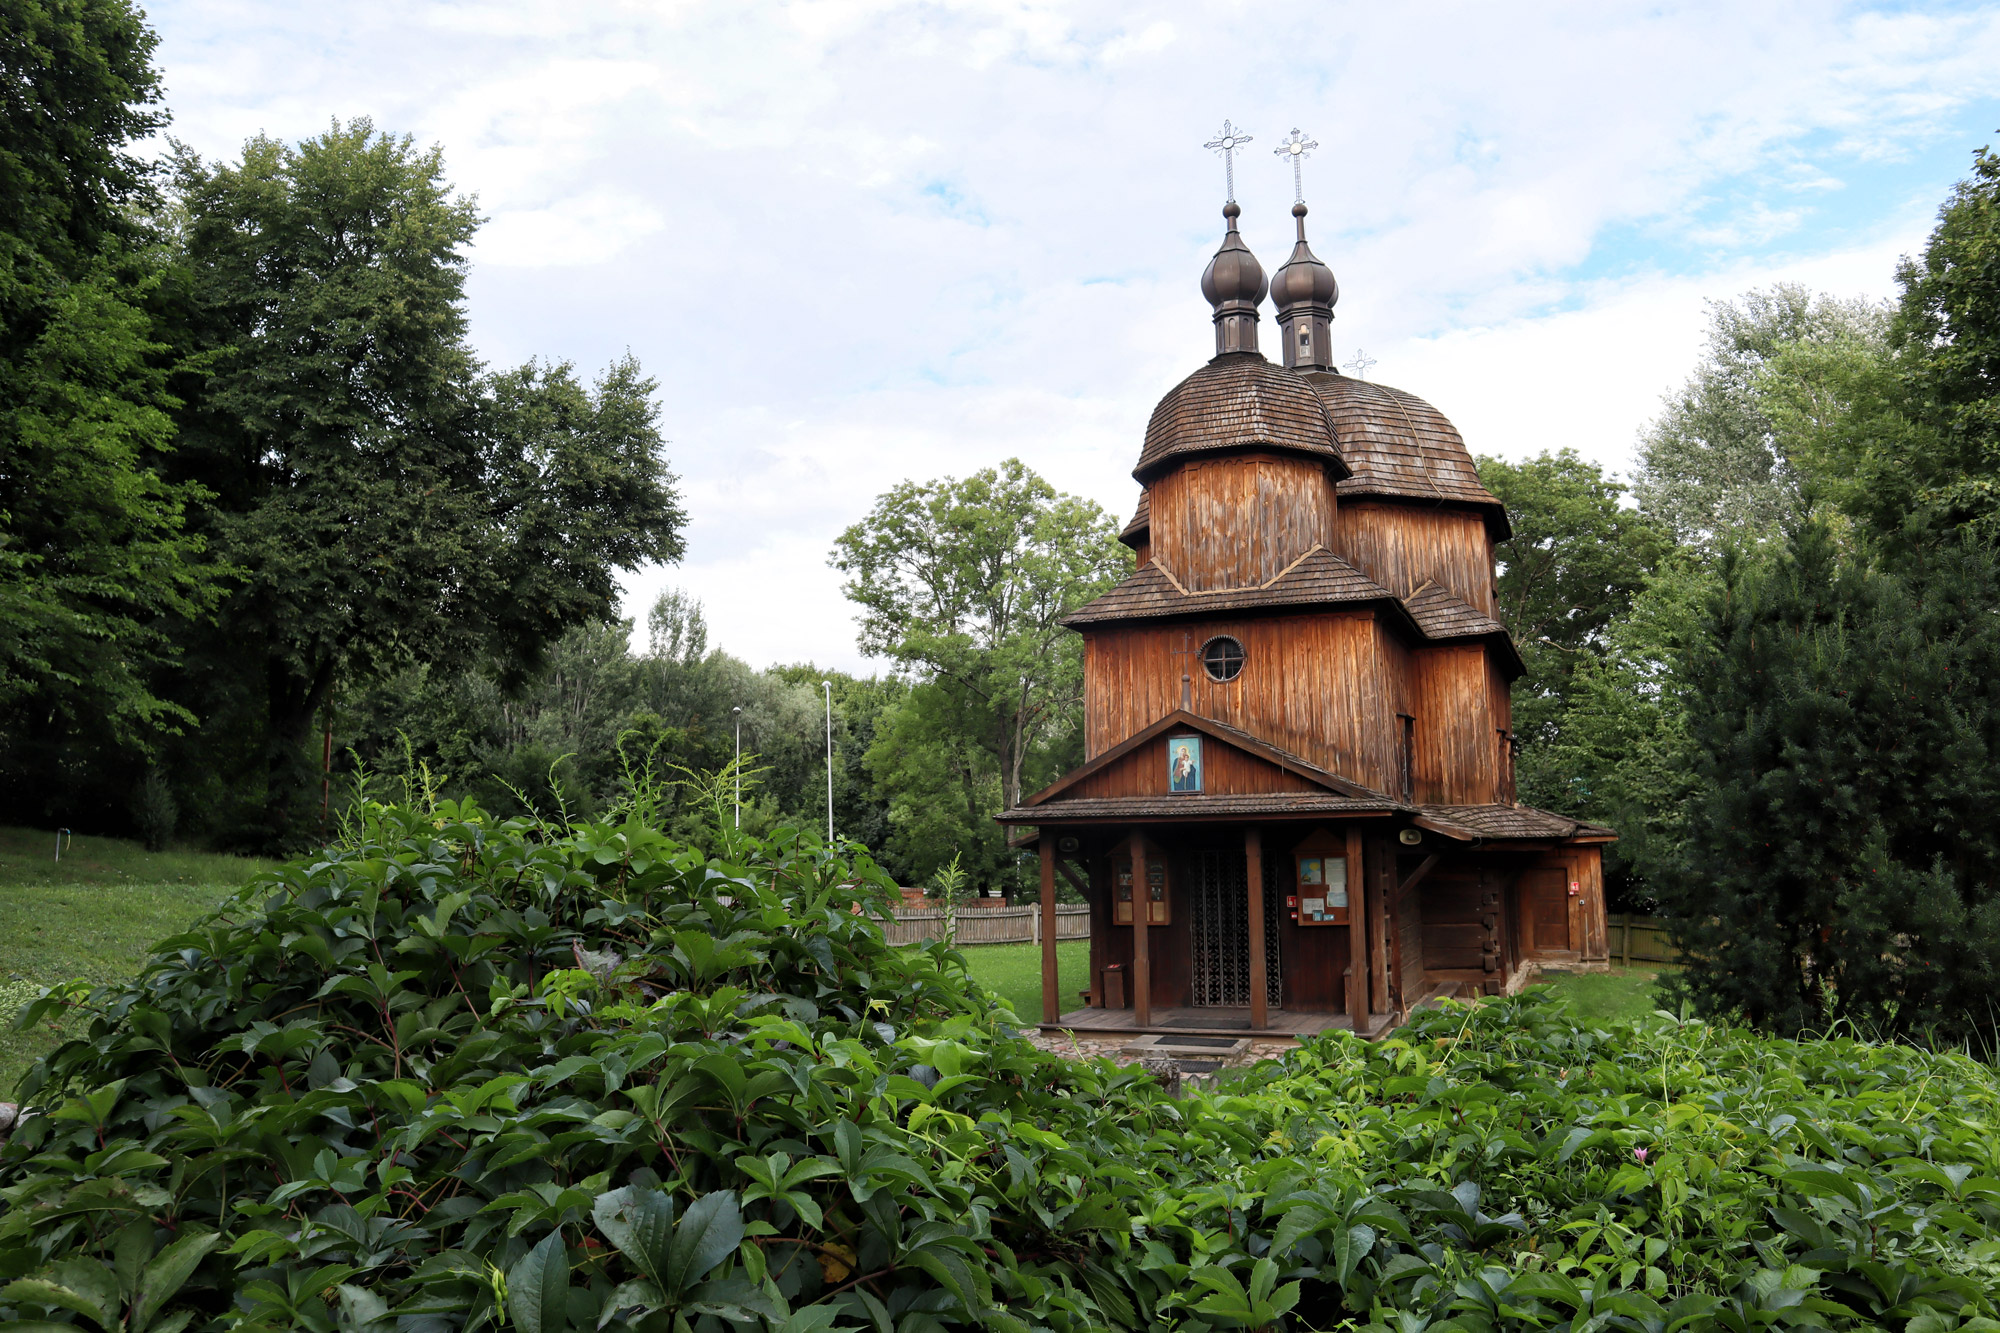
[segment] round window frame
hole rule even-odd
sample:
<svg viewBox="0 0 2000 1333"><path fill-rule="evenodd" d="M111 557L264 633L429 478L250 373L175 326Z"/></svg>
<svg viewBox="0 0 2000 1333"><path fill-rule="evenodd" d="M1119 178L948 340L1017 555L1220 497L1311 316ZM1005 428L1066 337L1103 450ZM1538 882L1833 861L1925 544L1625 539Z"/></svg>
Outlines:
<svg viewBox="0 0 2000 1333"><path fill-rule="evenodd" d="M1248 659L1247 651L1239 639L1232 635L1218 634L1205 641L1199 651L1205 674L1215 684L1231 684L1240 680ZM1223 642L1234 644L1236 651L1235 671L1226 676L1217 676L1208 657L1210 646Z"/></svg>

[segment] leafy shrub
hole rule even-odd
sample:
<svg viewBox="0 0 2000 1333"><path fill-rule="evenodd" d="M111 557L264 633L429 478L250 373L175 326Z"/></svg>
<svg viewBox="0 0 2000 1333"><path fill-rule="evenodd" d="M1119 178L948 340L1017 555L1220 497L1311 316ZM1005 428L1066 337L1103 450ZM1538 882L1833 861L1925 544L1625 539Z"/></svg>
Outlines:
<svg viewBox="0 0 2000 1333"><path fill-rule="evenodd" d="M1219 1093L1170 1100L1146 1075L1046 1056L1022 1040L945 947L889 949L871 915L890 902L882 875L803 834L734 842L708 860L636 819L555 830L451 806L375 809L359 837L267 876L158 954L130 986L51 993L23 1021L75 1004L95 1017L29 1077L35 1114L0 1153L0 1317L31 1327L435 1330L955 1328L1538 1327L1991 1327L2000 1200L1995 1080L1965 1058L1854 1042L1782 1043L1690 1022L1591 1030L1548 1003L1524 1000L1422 1015L1395 1039L1371 1046L1330 1035Z"/></svg>

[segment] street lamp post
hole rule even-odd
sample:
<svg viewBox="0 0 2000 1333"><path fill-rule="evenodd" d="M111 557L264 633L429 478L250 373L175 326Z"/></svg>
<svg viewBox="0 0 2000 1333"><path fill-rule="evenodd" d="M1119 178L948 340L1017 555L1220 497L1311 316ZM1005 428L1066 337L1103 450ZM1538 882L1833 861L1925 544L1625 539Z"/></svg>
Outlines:
<svg viewBox="0 0 2000 1333"><path fill-rule="evenodd" d="M741 814L741 722L742 706L734 706L732 710L734 722L735 746L735 763L733 768L735 812L734 817L734 827L740 830Z"/></svg>
<svg viewBox="0 0 2000 1333"><path fill-rule="evenodd" d="M827 840L830 846L834 839L833 784L833 752L831 730L831 681L822 681L822 687L825 692L826 710L827 813Z"/></svg>

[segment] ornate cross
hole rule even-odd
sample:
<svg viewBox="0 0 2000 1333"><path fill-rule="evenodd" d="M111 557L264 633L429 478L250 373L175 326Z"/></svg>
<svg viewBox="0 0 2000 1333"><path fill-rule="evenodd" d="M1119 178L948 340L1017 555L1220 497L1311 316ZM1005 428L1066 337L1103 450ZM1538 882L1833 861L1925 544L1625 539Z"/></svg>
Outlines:
<svg viewBox="0 0 2000 1333"><path fill-rule="evenodd" d="M1215 151L1224 159L1227 196L1226 202L1234 203L1233 174L1233 151L1252 141L1252 137L1234 127L1230 121L1225 119L1224 125L1216 138L1206 143L1204 147Z"/></svg>
<svg viewBox="0 0 2000 1333"><path fill-rule="evenodd" d="M1287 138L1274 149L1274 153L1282 160L1288 159L1294 174L1295 188L1295 203L1303 203L1301 163L1318 146L1316 141L1305 138L1296 126Z"/></svg>
<svg viewBox="0 0 2000 1333"><path fill-rule="evenodd" d="M1354 359L1348 363L1347 368L1355 373L1357 378L1365 380L1368 369L1377 364L1376 360L1368 356L1364 349L1357 348Z"/></svg>

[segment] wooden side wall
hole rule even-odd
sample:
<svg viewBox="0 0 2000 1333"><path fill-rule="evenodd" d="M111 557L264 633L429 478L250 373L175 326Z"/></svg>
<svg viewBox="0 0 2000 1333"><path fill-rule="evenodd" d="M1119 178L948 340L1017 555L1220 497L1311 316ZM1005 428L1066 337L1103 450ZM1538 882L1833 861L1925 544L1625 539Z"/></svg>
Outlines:
<svg viewBox="0 0 2000 1333"><path fill-rule="evenodd" d="M1475 511L1352 498L1340 506L1334 539L1328 547L1396 596L1406 596L1427 580L1434 580L1483 614L1496 615L1492 547L1482 515Z"/></svg>
<svg viewBox="0 0 2000 1333"><path fill-rule="evenodd" d="M1484 804L1499 800L1500 752L1498 723L1507 693L1492 694L1487 648L1481 643L1430 645L1414 651L1409 714L1414 717L1416 802L1446 804Z"/></svg>
<svg viewBox="0 0 2000 1333"><path fill-rule="evenodd" d="M1334 487L1321 463L1297 456L1246 454L1191 461L1156 479L1150 487L1150 558L1160 559L1183 585L1193 591L1254 587L1267 582L1316 545L1332 546L1336 524Z"/></svg>
<svg viewBox="0 0 2000 1333"><path fill-rule="evenodd" d="M1086 634L1086 757L1094 757L1181 706L1182 676L1191 678L1191 711L1247 731L1339 775L1386 792L1399 775L1400 726L1386 700L1402 697L1402 684L1371 611L1099 627ZM1246 655L1242 672L1231 682L1211 682L1197 658L1206 639L1225 632L1241 641Z"/></svg>

